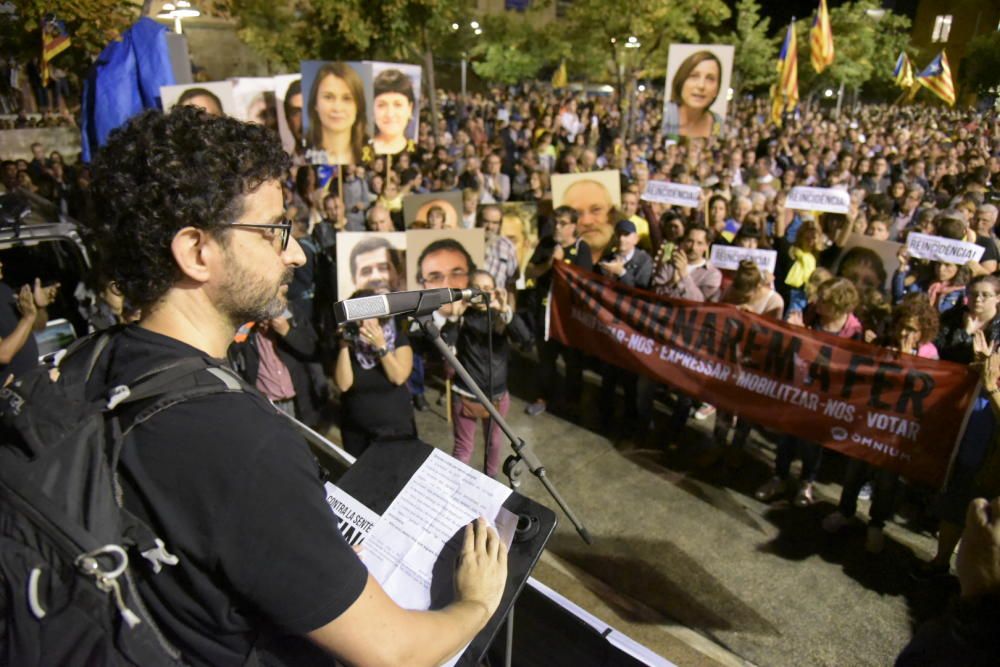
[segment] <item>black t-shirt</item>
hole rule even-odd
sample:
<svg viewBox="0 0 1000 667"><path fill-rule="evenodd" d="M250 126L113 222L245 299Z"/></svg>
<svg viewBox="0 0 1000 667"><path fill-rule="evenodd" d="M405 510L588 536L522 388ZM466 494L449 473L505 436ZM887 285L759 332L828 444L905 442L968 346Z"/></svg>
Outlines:
<svg viewBox="0 0 1000 667"><path fill-rule="evenodd" d="M10 373L16 377L37 366L39 353L36 341L33 334L28 336L26 342L7 365L0 365L0 384ZM0 282L0 339L5 338L11 334L17 326L21 317L20 312L17 307L17 295L7 283Z"/></svg>
<svg viewBox="0 0 1000 667"><path fill-rule="evenodd" d="M120 469L126 508L146 520L181 562L154 575L141 561L135 570L147 573L138 581L143 600L167 637L192 665L243 665L257 635L285 633L302 635L338 618L360 595L367 581L366 569L343 539L327 504L317 465L306 444L284 417L256 392L216 394L176 405L135 427L122 452ZM103 387L126 383L142 373L175 359L205 355L196 348L132 325L112 341L107 370L91 384L91 394L98 395Z"/></svg>
<svg viewBox="0 0 1000 667"><path fill-rule="evenodd" d="M563 262L589 271L593 271L593 261L589 246L584 240L578 239L575 243L563 248L564 253ZM551 287L552 271L550 270L536 279L536 288L541 294L546 295ZM542 264L552 257L552 249L538 247L529 262L535 264Z"/></svg>
<svg viewBox="0 0 1000 667"><path fill-rule="evenodd" d="M349 351L353 375L353 382L349 390L341 394L342 416L348 426L366 431L373 437L391 437L414 436L413 419L413 410L407 385L394 385L387 376L381 362L370 348L363 348L361 355L357 353L359 343L354 343ZM411 346L408 334L398 321L392 320L392 335L387 335L387 347L391 350Z"/></svg>
<svg viewBox="0 0 1000 667"><path fill-rule="evenodd" d="M1000 253L994 240L988 236L980 235L977 232L975 243L984 249L984 253L979 262L982 263L988 261L1000 261Z"/></svg>

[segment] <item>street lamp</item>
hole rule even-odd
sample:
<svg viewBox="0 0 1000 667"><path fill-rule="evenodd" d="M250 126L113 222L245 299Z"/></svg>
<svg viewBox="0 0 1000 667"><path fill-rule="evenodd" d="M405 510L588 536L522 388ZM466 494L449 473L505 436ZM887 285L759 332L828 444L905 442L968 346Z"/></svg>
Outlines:
<svg viewBox="0 0 1000 667"><path fill-rule="evenodd" d="M187 0L176 0L176 3L166 2L163 6L160 14L157 15L157 18L174 20L174 29L177 34L182 34L182 20L186 18L192 18L200 16L200 11L192 7L191 3Z"/></svg>

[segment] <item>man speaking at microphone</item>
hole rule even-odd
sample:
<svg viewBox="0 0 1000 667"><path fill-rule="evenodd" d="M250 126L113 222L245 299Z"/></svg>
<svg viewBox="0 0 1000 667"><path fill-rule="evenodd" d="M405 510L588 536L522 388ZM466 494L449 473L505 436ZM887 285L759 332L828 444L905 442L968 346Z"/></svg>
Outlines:
<svg viewBox="0 0 1000 667"><path fill-rule="evenodd" d="M180 562L153 575L152 569L134 566L143 600L165 636L188 664L218 667L256 663L252 648L259 639L281 634L302 635L349 665L437 665L460 650L486 623L499 604L506 577L506 551L494 532L480 522L468 527L456 574L457 600L443 609L426 613L400 609L386 594L343 540L326 502L316 463L289 421L250 387L240 392L214 394L176 405L135 426L119 465L125 507L152 526ZM263 127L181 106L168 114L145 112L111 135L94 164L95 229L106 267L130 304L143 312L143 319L114 337L93 389L94 398L154 368L192 356L221 362L239 324L276 317L284 310L290 273L305 259L284 218L281 178L290 164L275 136Z"/></svg>

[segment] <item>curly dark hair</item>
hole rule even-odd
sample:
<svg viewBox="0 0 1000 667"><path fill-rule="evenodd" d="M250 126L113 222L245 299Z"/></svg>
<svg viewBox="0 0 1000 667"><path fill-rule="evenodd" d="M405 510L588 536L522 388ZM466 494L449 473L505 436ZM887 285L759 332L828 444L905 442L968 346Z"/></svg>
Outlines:
<svg viewBox="0 0 1000 667"><path fill-rule="evenodd" d="M939 328L939 314L936 308L932 306L926 293L913 293L906 295L893 309L889 330L892 335L897 335L898 330L904 322L912 318L916 318L920 329L920 343L925 344L936 339Z"/></svg>
<svg viewBox="0 0 1000 667"><path fill-rule="evenodd" d="M242 215L245 196L267 181L280 179L291 163L273 130L227 117L215 117L198 108L180 105L165 115L155 109L141 113L113 132L93 162L93 190L96 214L91 224L104 268L130 303L145 310L157 302L181 276L171 252L171 242L179 230L189 226L210 230L224 241L225 226Z"/></svg>

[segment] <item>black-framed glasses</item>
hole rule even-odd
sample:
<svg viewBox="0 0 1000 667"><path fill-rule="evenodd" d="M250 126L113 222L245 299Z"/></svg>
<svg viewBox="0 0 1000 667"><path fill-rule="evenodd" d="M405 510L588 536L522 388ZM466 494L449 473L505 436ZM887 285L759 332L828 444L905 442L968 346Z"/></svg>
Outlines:
<svg viewBox="0 0 1000 667"><path fill-rule="evenodd" d="M269 224L232 223L228 226L233 227L263 229L276 230L280 230L280 251L283 252L287 249L291 236L292 222L287 219L280 223Z"/></svg>

